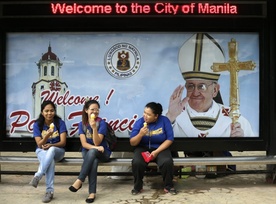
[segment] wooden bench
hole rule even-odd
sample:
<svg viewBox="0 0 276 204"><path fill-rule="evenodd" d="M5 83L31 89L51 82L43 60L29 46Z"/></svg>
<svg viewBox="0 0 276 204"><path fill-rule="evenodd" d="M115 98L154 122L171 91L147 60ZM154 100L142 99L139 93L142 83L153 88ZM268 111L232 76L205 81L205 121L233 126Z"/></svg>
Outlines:
<svg viewBox="0 0 276 204"><path fill-rule="evenodd" d="M272 156L244 156L222 157L185 157L173 158L175 167L176 166L202 165L240 165L263 164L276 164L276 155ZM27 157L21 156L0 156L0 164L13 164L11 165L20 164L39 164L37 157L31 156ZM105 166L130 166L132 158L111 158L109 162L101 163L98 165ZM56 165L79 166L82 164L82 158L78 157L66 157L61 161L56 163ZM155 162L150 162L149 165L155 165Z"/></svg>
<svg viewBox="0 0 276 204"><path fill-rule="evenodd" d="M256 164L261 165L276 165L276 155L272 156L244 156L222 157L183 157L173 158L174 162L174 166L179 167L187 166L206 165L252 165ZM38 159L34 156L0 156L0 165L6 165L4 164L13 165L39 165ZM103 163L99 163L99 166L131 166L131 162L132 158L111 158L110 162ZM66 157L61 161L56 163L57 166L81 166L82 162L83 161L81 157ZM245 170L247 171L223 172L210 172L217 174L234 174L248 174L267 173L271 173L275 176L275 172L268 170ZM11 170L7 171L2 171L0 167L0 175L5 174L32 175L35 172L25 171L15 171ZM131 175L131 172L112 172L99 172L99 175ZM56 175L78 175L78 172L57 172ZM196 172L181 172L180 170L179 175L190 175L203 174ZM156 166L155 162L150 162L148 166Z"/></svg>

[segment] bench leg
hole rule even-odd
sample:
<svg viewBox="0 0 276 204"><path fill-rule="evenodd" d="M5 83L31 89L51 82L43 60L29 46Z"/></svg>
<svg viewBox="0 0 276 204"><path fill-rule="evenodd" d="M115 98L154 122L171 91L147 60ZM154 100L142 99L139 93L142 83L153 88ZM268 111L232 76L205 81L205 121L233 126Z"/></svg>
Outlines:
<svg viewBox="0 0 276 204"><path fill-rule="evenodd" d="M274 164L270 164L272 165L267 165L267 170L273 173L270 173L266 174L266 182L268 183L275 184L276 182L276 165Z"/></svg>
<svg viewBox="0 0 276 204"><path fill-rule="evenodd" d="M1 163L0 165L0 183L1 181ZM1 153L0 151L0 155L1 157Z"/></svg>

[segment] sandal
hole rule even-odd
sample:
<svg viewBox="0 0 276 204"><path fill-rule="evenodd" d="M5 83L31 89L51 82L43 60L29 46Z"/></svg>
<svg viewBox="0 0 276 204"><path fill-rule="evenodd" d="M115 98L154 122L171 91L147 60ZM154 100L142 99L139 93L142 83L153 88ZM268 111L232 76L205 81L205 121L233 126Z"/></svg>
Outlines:
<svg viewBox="0 0 276 204"><path fill-rule="evenodd" d="M88 197L87 199L86 197L86 201L85 199L86 203L93 203L96 197L95 193L94 196L95 197L90 197L91 195L91 193Z"/></svg>
<svg viewBox="0 0 276 204"><path fill-rule="evenodd" d="M76 192L82 188L82 183L78 189L76 189L72 184L69 188L69 190L72 192Z"/></svg>
<svg viewBox="0 0 276 204"><path fill-rule="evenodd" d="M164 192L167 193L169 193L173 195L176 195L177 193L176 189L172 188L168 189L164 188Z"/></svg>
<svg viewBox="0 0 276 204"><path fill-rule="evenodd" d="M136 195L140 193L141 193L142 190L139 191L135 189L132 189L131 193L132 195Z"/></svg>

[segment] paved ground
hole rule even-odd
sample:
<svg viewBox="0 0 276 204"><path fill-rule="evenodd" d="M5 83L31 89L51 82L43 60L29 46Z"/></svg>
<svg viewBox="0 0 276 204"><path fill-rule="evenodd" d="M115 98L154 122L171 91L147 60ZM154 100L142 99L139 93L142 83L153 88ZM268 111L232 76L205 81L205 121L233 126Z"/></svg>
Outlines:
<svg viewBox="0 0 276 204"><path fill-rule="evenodd" d="M225 177L213 179L201 179L191 176L186 179L181 179L175 178L175 186L179 192L177 195L164 194L162 188L162 181L160 176L153 176L144 178L144 192L133 197L130 192L133 186L133 179L112 179L106 176L98 176L97 198L94 203L107 204L113 203L122 204L134 203L145 204L163 204L167 203L180 204L186 203L199 204L271 204L276 202L276 184L265 183L265 174L240 174L238 175L230 175ZM0 203L6 204L10 203L17 204L33 204L42 203L41 199L45 191L45 184L43 178L36 189L28 185L29 182L33 176L27 175L2 175L2 180L0 184ZM55 183L55 193L54 198L51 203L60 204L85 203L85 199L88 195L87 188L87 183L84 184L81 190L76 193L69 192L68 188L76 178L76 176L56 176ZM238 166L237 169L265 169L264 165ZM33 166L29 167L24 166L12 167L2 165L2 170L10 168L26 168L34 170L38 167ZM64 167L77 171L79 167ZM100 167L103 168L111 168L109 167Z"/></svg>

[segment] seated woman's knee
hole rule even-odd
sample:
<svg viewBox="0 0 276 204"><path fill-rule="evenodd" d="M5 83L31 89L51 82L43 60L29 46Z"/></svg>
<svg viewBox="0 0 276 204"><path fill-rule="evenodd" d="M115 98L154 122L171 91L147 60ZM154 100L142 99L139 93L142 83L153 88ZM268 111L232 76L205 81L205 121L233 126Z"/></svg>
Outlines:
<svg viewBox="0 0 276 204"><path fill-rule="evenodd" d="M94 148L90 148L92 149L88 150L87 154L91 156L96 154L98 151L98 150Z"/></svg>
<svg viewBox="0 0 276 204"><path fill-rule="evenodd" d="M132 166L138 166L136 167L146 166L146 163L142 160L137 159L133 159L132 162Z"/></svg>
<svg viewBox="0 0 276 204"><path fill-rule="evenodd" d="M50 148L49 146L48 152L53 153L56 151L54 150L58 147L52 146Z"/></svg>
<svg viewBox="0 0 276 204"><path fill-rule="evenodd" d="M173 160L169 158L165 159L163 162L163 166L173 166Z"/></svg>

